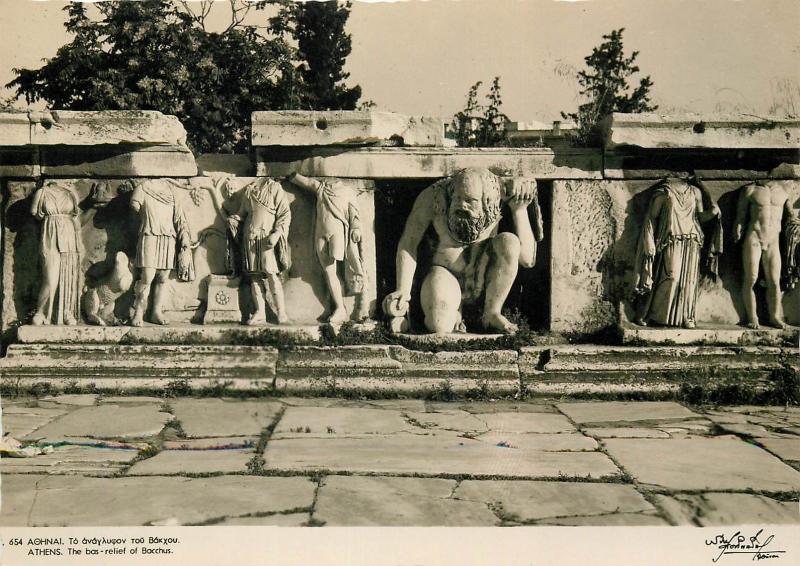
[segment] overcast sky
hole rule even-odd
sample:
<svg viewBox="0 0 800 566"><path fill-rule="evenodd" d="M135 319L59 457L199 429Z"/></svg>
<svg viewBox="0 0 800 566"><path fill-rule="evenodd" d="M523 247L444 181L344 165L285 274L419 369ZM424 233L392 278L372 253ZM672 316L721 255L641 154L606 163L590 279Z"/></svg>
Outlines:
<svg viewBox="0 0 800 566"><path fill-rule="evenodd" d="M654 81L653 96L661 111L726 112L800 115L800 0L603 0L581 1L530 0L434 0L427 2L415 0L390 3L355 2L348 25L354 44L348 63L351 84L361 84L365 99L372 99L380 109L412 114L450 116L462 107L469 86L480 79L488 85L496 74L501 77L504 111L513 120L553 120L561 110L573 110L577 104L575 73L604 33L623 26L626 50L640 50L639 66ZM11 67L35 67L67 41L61 1L0 0L0 81L4 84L13 78ZM225 8L220 5L217 18L223 21Z"/></svg>

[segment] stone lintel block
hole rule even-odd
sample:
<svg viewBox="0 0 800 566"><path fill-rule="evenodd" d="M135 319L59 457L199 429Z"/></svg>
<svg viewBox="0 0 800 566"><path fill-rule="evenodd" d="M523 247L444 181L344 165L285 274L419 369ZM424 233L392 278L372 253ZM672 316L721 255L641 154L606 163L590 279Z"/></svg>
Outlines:
<svg viewBox="0 0 800 566"><path fill-rule="evenodd" d="M758 117L739 114L688 114L664 115L653 113L630 114L614 113L604 123L604 135L607 147L634 146L651 149L684 148L746 149L751 148L775 149L800 147L800 119L770 116Z"/></svg>
<svg viewBox="0 0 800 566"><path fill-rule="evenodd" d="M49 176L72 177L191 177L197 175L197 167L193 154L185 146L171 145L163 145L142 147L130 144L113 145L107 144L92 146L46 146L41 148L41 173Z"/></svg>
<svg viewBox="0 0 800 566"><path fill-rule="evenodd" d="M253 175L254 171L254 166L250 154L212 154L201 154L196 157L196 161L199 174L212 177L227 176L248 177Z"/></svg>
<svg viewBox="0 0 800 566"><path fill-rule="evenodd" d="M39 149L31 146L16 147L10 146L0 147L0 177L13 178L30 178L39 176L41 172L39 161Z"/></svg>
<svg viewBox="0 0 800 566"><path fill-rule="evenodd" d="M736 180L767 179L790 179L797 178L799 173L800 151L792 148L766 149L711 149L703 148L658 150L628 147L605 150L603 172L606 179L658 179L667 176L688 176L695 171L702 179Z"/></svg>
<svg viewBox="0 0 800 566"><path fill-rule="evenodd" d="M131 110L115 111L53 111L30 112L28 116L30 121L30 139L27 143L35 145L89 145L114 144L160 145L186 146L186 132L177 117L154 111Z"/></svg>
<svg viewBox="0 0 800 566"><path fill-rule="evenodd" d="M403 364L403 376L412 378L433 377L444 377L457 379L468 378L479 380L513 379L519 376L517 363L518 353L512 350L504 350L427 352L412 350L399 346L391 346L391 353L393 358Z"/></svg>
<svg viewBox="0 0 800 566"><path fill-rule="evenodd" d="M389 112L355 111L261 111L252 113L252 146L294 146L367 145L385 142L408 146L442 146L444 142L444 127L441 118L425 117L415 117Z"/></svg>
<svg viewBox="0 0 800 566"><path fill-rule="evenodd" d="M679 328L643 327L625 323L621 328L623 344L682 345L708 345L773 346L777 347L797 344L800 331L796 330L782 330L763 327L759 331L740 327L715 327L687 329Z"/></svg>
<svg viewBox="0 0 800 566"><path fill-rule="evenodd" d="M325 378L387 375L400 377L402 373L402 364L390 356L390 347L384 345L347 346L332 348L311 346L293 348L281 351L277 366L277 375L282 378Z"/></svg>
<svg viewBox="0 0 800 566"><path fill-rule="evenodd" d="M0 112L0 146L14 146L29 145L31 142L31 123L27 113Z"/></svg>
<svg viewBox="0 0 800 566"><path fill-rule="evenodd" d="M432 148L373 147L369 148L306 148L295 150L272 147L256 147L257 176L284 176L296 172L307 176L384 179L404 178L433 179L448 176L465 167L485 167L502 176L522 176L543 179L569 178L592 179L602 179L602 154L600 150L571 148L563 151L555 151L545 148Z"/></svg>

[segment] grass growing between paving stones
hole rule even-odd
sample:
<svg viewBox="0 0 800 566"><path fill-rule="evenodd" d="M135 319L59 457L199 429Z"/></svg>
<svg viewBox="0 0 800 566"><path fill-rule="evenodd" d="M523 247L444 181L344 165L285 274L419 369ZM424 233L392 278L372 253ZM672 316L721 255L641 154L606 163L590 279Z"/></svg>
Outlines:
<svg viewBox="0 0 800 566"><path fill-rule="evenodd" d="M182 526L208 526L219 525L229 519L236 519L259 518L279 516L286 515L310 513L312 508L310 507L299 507L278 511L260 512L256 512L239 515L221 516L211 518L198 522L192 523L188 523Z"/></svg>
<svg viewBox="0 0 800 566"><path fill-rule="evenodd" d="M288 408L284 404L278 411L270 423L261 433L255 448L255 455L246 463L247 473L251 475L266 475L267 470L264 468L265 462L263 455L268 443L279 423Z"/></svg>

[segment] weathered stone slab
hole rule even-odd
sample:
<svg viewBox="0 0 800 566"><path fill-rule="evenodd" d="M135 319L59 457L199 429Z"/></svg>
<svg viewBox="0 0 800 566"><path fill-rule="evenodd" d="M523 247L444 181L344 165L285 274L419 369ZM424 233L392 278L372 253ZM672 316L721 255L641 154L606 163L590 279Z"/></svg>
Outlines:
<svg viewBox="0 0 800 566"><path fill-rule="evenodd" d="M450 497L456 484L453 480L410 478L328 476L318 494L314 516L316 520L324 521L326 526L483 526L495 526L499 520L483 503L457 500Z"/></svg>
<svg viewBox="0 0 800 566"><path fill-rule="evenodd" d="M281 377L290 379L295 377L304 378L349 377L379 375L399 375L402 368L401 363L391 357L390 352L390 346L377 346L345 346L336 348L310 347L300 347L282 351L278 364L278 371Z"/></svg>
<svg viewBox="0 0 800 566"><path fill-rule="evenodd" d="M166 146L162 145L146 147L134 146L127 144L115 146L43 146L39 148L40 170L43 175L65 177L193 177L197 174L197 167L192 152L183 146Z"/></svg>
<svg viewBox="0 0 800 566"><path fill-rule="evenodd" d="M418 351L399 346L390 346L390 353L393 358L402 364L403 375L410 378L421 377L451 377L455 379L466 377L490 379L513 379L518 377L517 352L510 350L494 350L455 352L451 351L435 352Z"/></svg>
<svg viewBox="0 0 800 566"><path fill-rule="evenodd" d="M640 327L626 324L621 327L623 344L669 344L673 345L724 344L747 346L783 346L797 342L798 333L796 329L781 330L766 328L755 330L745 328L725 327L693 328L695 329Z"/></svg>
<svg viewBox="0 0 800 566"><path fill-rule="evenodd" d="M272 438L330 438L369 435L383 435L411 431L414 427L405 420L399 411L381 409L289 407L274 431Z"/></svg>
<svg viewBox="0 0 800 566"><path fill-rule="evenodd" d="M264 346L173 345L169 346L156 345L44 344L26 344L9 345L6 358L0 359L0 375L5 378L67 378L93 381L102 379L119 378L135 383L147 378L165 380L206 378L224 380L235 378L244 378L254 380L264 380L273 378L278 354L276 349ZM154 338L163 334L154 333Z"/></svg>
<svg viewBox="0 0 800 566"><path fill-rule="evenodd" d="M767 149L796 148L800 146L800 120L770 116L758 119L751 116L740 114L714 115L698 114L662 115L651 113L639 113L633 114L613 113L605 125L606 147L629 146L652 149L697 148L728 149L749 149L760 148Z"/></svg>
<svg viewBox="0 0 800 566"><path fill-rule="evenodd" d="M198 174L211 177L224 176L228 176L249 177L254 175L254 165L249 154L201 154L196 158L196 162L198 169Z"/></svg>
<svg viewBox="0 0 800 566"><path fill-rule="evenodd" d="M254 449L259 441L258 437L252 436L227 436L225 437L189 438L182 438L171 440L165 440L162 444L163 450L196 450L219 449Z"/></svg>
<svg viewBox="0 0 800 566"><path fill-rule="evenodd" d="M95 475L109 475L117 472L136 457L138 451L134 449L121 449L101 448L82 446L64 445L55 447L53 452L28 458L1 458L0 463L0 470L3 474L28 473L61 474L88 473Z"/></svg>
<svg viewBox="0 0 800 566"><path fill-rule="evenodd" d="M183 430L189 437L258 436L274 419L281 407L280 403L261 401L242 401L208 398L210 399L179 399L170 402L171 411L180 422Z"/></svg>
<svg viewBox="0 0 800 566"><path fill-rule="evenodd" d="M669 496L656 494L657 503L667 514L673 523L679 525L716 526L751 524L800 524L800 513L797 502L781 502L764 496L747 494L710 492L697 495L677 494Z"/></svg>
<svg viewBox="0 0 800 566"><path fill-rule="evenodd" d="M55 408L8 406L4 404L2 408L2 429L3 435L9 435L18 439L22 438L31 432L50 422L54 419L68 412L68 408Z"/></svg>
<svg viewBox="0 0 800 566"><path fill-rule="evenodd" d="M36 486L47 478L39 475L14 475L4 473L2 479L2 491L0 511L0 526L6 527L11 526L17 527L28 525L28 517L37 496Z"/></svg>
<svg viewBox="0 0 800 566"><path fill-rule="evenodd" d="M621 527L652 526L669 526L669 523L657 515L638 513L614 513L606 515L566 517L540 521L536 524L543 525L566 526L614 526Z"/></svg>
<svg viewBox="0 0 800 566"><path fill-rule="evenodd" d="M488 432L475 437L480 441L495 446L513 449L536 450L551 452L572 451L591 451L596 450L598 446L597 442L593 439L578 433L514 433Z"/></svg>
<svg viewBox="0 0 800 566"><path fill-rule="evenodd" d="M450 410L443 412L410 412L406 413L412 424L423 429L431 429L446 430L462 432L484 432L488 430L488 426L485 421L472 414L465 411L457 410Z"/></svg>
<svg viewBox="0 0 800 566"><path fill-rule="evenodd" d="M579 424L605 422L619 422L623 421L632 422L641 421L680 420L699 417L697 414L674 402L619 402L610 401L606 402L591 402L561 403L556 406L574 421Z"/></svg>
<svg viewBox="0 0 800 566"><path fill-rule="evenodd" d="M520 449L509 449L450 435L396 435L381 437L271 440L265 452L266 468L277 470L315 470L322 469L367 473L430 474L467 474L479 476L554 477L561 475L597 478L617 474L618 470L606 456L598 452L548 452Z"/></svg>
<svg viewBox="0 0 800 566"><path fill-rule="evenodd" d="M560 517L602 515L615 512L626 513L655 512L655 508L632 486L612 484L564 482L513 481L465 481L456 490L455 497L463 500L499 504L507 517L528 521Z"/></svg>
<svg viewBox="0 0 800 566"><path fill-rule="evenodd" d="M575 428L564 415L547 413L488 413L481 416L491 431L506 433L546 433L575 432Z"/></svg>
<svg viewBox="0 0 800 566"><path fill-rule="evenodd" d="M369 145L384 142L391 142L397 145L414 146L442 146L444 142L444 125L441 118L425 117L414 117L388 112L364 111L260 111L252 113L252 146L288 146Z"/></svg>
<svg viewBox="0 0 800 566"><path fill-rule="evenodd" d="M31 142L31 122L26 112L0 112L0 146L12 146L29 145Z"/></svg>
<svg viewBox="0 0 800 566"><path fill-rule="evenodd" d="M53 442L76 437L109 438L124 439L156 436L173 417L168 413L162 412L158 406L119 406L110 404L98 406L80 408L49 423L29 434L25 438L31 440L38 440L42 439Z"/></svg>
<svg viewBox="0 0 800 566"><path fill-rule="evenodd" d="M604 441L608 452L631 474L640 482L670 489L686 490L695 489L752 489L770 491L786 491L800 488L800 473L759 448L732 437L716 437L712 438L689 437L672 439L608 439Z"/></svg>
<svg viewBox="0 0 800 566"><path fill-rule="evenodd" d="M62 405L83 406L92 406L97 403L98 395L94 394L63 394L65 395L50 396L42 398L42 401L47 401Z"/></svg>
<svg viewBox="0 0 800 566"><path fill-rule="evenodd" d="M88 145L92 146L109 144L180 145L185 146L186 134L182 125L176 117L155 111L129 110L113 111L54 111L30 112L30 144L39 145Z"/></svg>
<svg viewBox="0 0 800 566"><path fill-rule="evenodd" d="M171 475L184 473L195 474L245 472L247 468L247 462L251 460L255 453L253 449L234 449L228 450L211 449L207 450L165 450L150 458L135 463L127 472L129 476L152 475Z"/></svg>
<svg viewBox="0 0 800 566"><path fill-rule="evenodd" d="M784 460L800 462L800 436L793 438L759 438L758 442L771 452Z"/></svg>
<svg viewBox="0 0 800 566"><path fill-rule="evenodd" d="M311 505L315 485L306 478L272 478L248 476L224 476L213 478L151 477L106 479L63 477L48 478L39 485L39 491L30 521L29 526L103 526L111 524L119 526L181 524L185 525L202 523L215 519L252 513L281 512Z"/></svg>
<svg viewBox="0 0 800 566"><path fill-rule="evenodd" d="M0 145L0 177L9 178L30 178L37 177L41 174L40 159L40 151L38 147L29 146L21 147L4 147Z"/></svg>
<svg viewBox="0 0 800 566"><path fill-rule="evenodd" d="M669 433L657 429L629 427L604 427L602 428L587 428L583 429L586 434L599 438L670 438Z"/></svg>
<svg viewBox="0 0 800 566"><path fill-rule="evenodd" d="M308 176L377 179L434 179L448 176L461 169L472 167L486 168L510 176L521 176L542 179L587 178L602 179L602 155L599 150L583 150L573 149L558 152L548 149L492 148L425 148L380 147L351 149L331 148L315 148L304 151L278 151L274 148L255 148L257 176L282 177L294 172Z"/></svg>
<svg viewBox="0 0 800 566"><path fill-rule="evenodd" d="M129 396L102 396L99 402L109 404L139 404L156 403L160 404L164 402L164 398L136 395Z"/></svg>
<svg viewBox="0 0 800 566"><path fill-rule="evenodd" d="M229 517L219 522L215 522L213 526L267 526L290 527L300 527L305 526L310 517L309 513L290 513L283 514L258 515L238 517Z"/></svg>

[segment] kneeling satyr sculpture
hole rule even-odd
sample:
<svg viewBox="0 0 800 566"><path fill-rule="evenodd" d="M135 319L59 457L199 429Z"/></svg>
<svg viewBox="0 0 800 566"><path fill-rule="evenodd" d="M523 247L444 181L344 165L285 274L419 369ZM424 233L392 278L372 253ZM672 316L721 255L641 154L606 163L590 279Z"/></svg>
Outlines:
<svg viewBox="0 0 800 566"><path fill-rule="evenodd" d="M420 296L426 330L438 334L466 331L462 317L462 304L478 303L483 297L482 326L487 330L513 334L518 328L500 313L520 267L531 267L535 264L537 244L543 237L535 180L516 178L503 179L486 169L471 168L462 170L422 191L416 200L400 240L396 257L397 288L383 300L383 311L392 318L392 330L403 331L409 327L403 317L407 314L417 262L417 250L427 229L432 226L438 238L432 257L432 266L422 284ZM510 209L514 232L498 232L502 204L504 200ZM527 208L533 203L534 228L531 224Z"/></svg>

